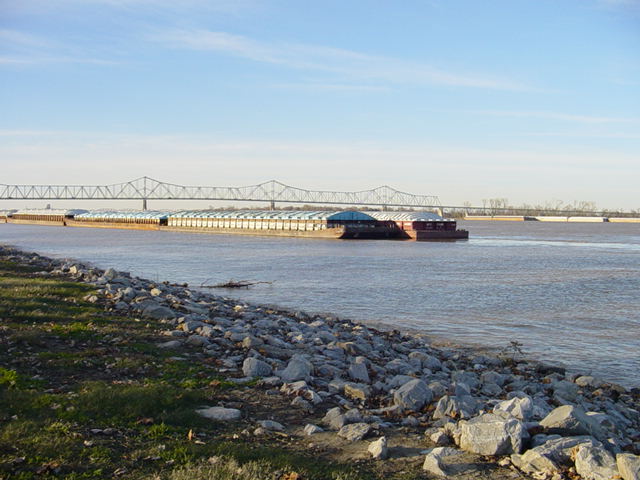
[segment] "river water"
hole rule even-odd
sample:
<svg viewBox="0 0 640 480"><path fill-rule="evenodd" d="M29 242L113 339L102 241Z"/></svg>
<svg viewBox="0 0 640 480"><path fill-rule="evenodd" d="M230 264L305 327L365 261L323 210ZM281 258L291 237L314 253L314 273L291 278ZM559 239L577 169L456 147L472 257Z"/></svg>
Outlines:
<svg viewBox="0 0 640 480"><path fill-rule="evenodd" d="M460 223L472 233L469 241L435 243L400 241L351 241L196 234L0 224L0 242L54 257L73 257L103 268L112 267L155 280L166 280L193 285L221 283L231 279L272 282L244 290L217 290L213 293L252 302L333 315L399 329L414 329L439 339L461 344L481 345L502 349L513 340L521 342L526 355L564 365L572 370L587 373L629 386L640 386L640 225L478 221Z"/></svg>

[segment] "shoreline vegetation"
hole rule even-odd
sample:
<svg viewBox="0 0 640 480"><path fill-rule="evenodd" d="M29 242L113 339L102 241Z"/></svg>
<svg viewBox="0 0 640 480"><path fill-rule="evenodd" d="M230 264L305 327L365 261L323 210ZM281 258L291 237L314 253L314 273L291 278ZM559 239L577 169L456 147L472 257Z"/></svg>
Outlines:
<svg viewBox="0 0 640 480"><path fill-rule="evenodd" d="M493 480L525 478L546 479L638 479L640 474L640 391L523 358L517 341L503 355L433 345L426 336L379 329L335 317L252 305L167 282L153 282L110 269L103 270L72 260L59 260L0 246L0 479L62 478L77 479L117 478L128 479L380 479L487 478Z"/></svg>

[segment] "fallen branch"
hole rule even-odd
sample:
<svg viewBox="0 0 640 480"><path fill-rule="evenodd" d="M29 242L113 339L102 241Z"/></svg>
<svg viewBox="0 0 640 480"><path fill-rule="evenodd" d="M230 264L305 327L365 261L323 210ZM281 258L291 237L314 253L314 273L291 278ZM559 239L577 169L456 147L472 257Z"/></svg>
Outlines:
<svg viewBox="0 0 640 480"><path fill-rule="evenodd" d="M255 282L245 281L239 281L229 280L229 281L222 283L211 285L205 285L206 281L201 284L199 288L248 288L255 285L262 284L272 284L272 281L259 281Z"/></svg>

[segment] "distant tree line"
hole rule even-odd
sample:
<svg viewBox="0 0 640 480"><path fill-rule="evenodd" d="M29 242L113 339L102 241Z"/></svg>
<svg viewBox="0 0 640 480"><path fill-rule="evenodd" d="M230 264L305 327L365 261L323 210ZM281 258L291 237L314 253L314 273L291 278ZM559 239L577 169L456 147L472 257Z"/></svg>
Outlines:
<svg viewBox="0 0 640 480"><path fill-rule="evenodd" d="M575 201L569 204L559 200L548 201L541 205L524 204L515 206L510 204L507 198L490 198L482 200L482 205L473 205L469 202L464 202L462 206L444 206L444 213L446 217L455 218L462 218L467 215L495 215L530 216L580 216L627 217L640 216L640 209L625 210L599 209L594 201ZM363 206L303 204L305 205L276 204L275 209L283 211L307 211L311 210L338 211L348 210L361 211L378 211L383 210L382 206L377 207ZM218 211L231 210L273 210L270 205L243 207L232 206L216 207L210 205L209 209ZM389 207L388 210L399 211L424 211L425 208Z"/></svg>
<svg viewBox="0 0 640 480"><path fill-rule="evenodd" d="M566 203L560 200L547 201L543 204L532 205L532 204L513 205L505 198L491 198L487 199L482 199L482 206L474 206L469 202L464 202L463 207L446 208L446 215L461 218L467 215L500 215L523 216L582 216L621 217L640 216L640 209L623 210L609 209L599 209L594 201L575 201L571 203Z"/></svg>

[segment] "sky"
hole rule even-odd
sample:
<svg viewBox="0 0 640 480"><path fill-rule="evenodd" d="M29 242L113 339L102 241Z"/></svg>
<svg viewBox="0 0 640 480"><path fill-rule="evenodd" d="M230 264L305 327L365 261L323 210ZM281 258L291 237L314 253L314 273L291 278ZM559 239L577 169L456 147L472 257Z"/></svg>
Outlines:
<svg viewBox="0 0 640 480"><path fill-rule="evenodd" d="M218 186L252 185L273 179L305 189L356 191L387 185L405 192L438 196L443 205L480 204L488 198L507 198L510 204L592 201L602 208L639 209L640 168L640 0L416 0L394 1L178 0L0 0L0 184L112 184L146 176L175 184Z"/></svg>

